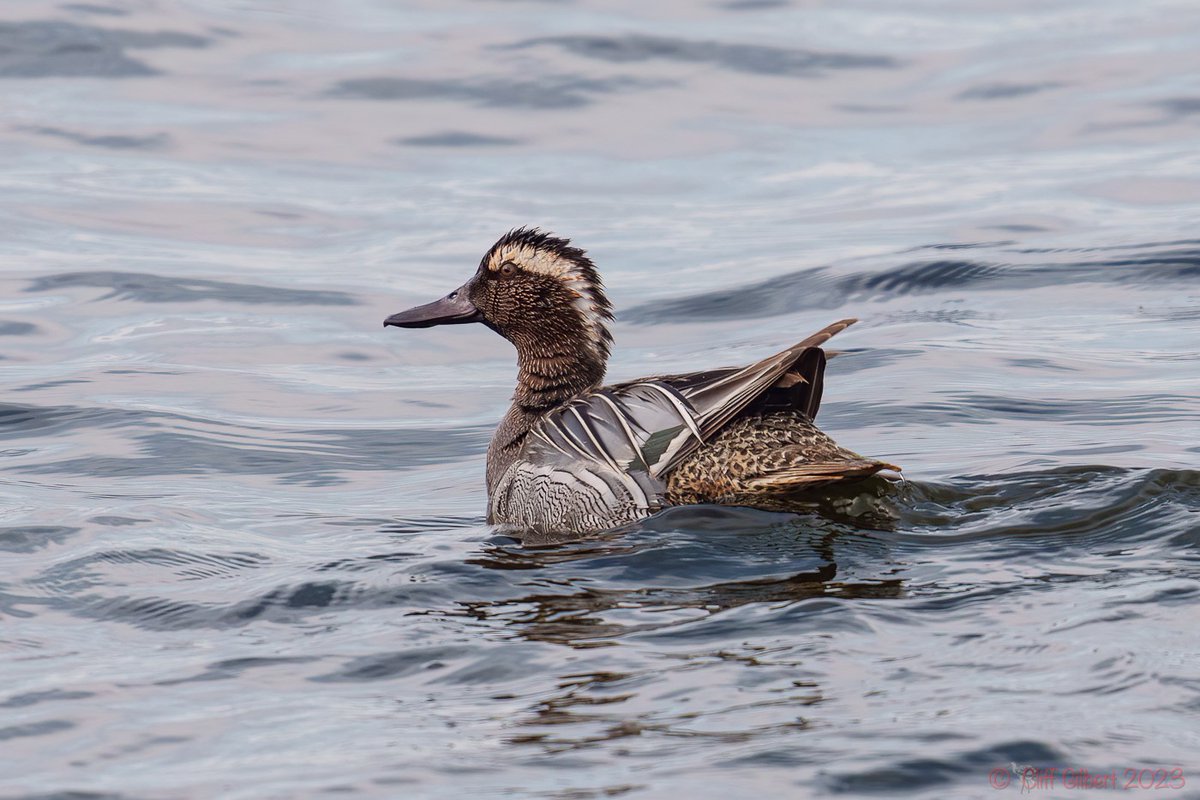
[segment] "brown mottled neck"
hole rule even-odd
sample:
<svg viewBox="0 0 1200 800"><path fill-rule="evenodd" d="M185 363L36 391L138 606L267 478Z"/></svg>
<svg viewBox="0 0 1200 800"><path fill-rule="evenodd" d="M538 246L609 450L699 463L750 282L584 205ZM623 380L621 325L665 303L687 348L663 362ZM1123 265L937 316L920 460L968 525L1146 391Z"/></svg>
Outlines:
<svg viewBox="0 0 1200 800"><path fill-rule="evenodd" d="M560 348L532 350L518 347L518 371L517 384L513 399L515 405L533 413L539 414L579 394L598 387L603 379L607 365L594 353L585 349L577 350L565 343Z"/></svg>
<svg viewBox="0 0 1200 800"><path fill-rule="evenodd" d="M600 348L567 337L557 338L553 344L542 341L525 341L523 337L509 335L518 351L518 377L512 405L495 432L488 451L487 480L489 490L518 455L527 435L542 415L571 398L599 387L606 371L605 354Z"/></svg>

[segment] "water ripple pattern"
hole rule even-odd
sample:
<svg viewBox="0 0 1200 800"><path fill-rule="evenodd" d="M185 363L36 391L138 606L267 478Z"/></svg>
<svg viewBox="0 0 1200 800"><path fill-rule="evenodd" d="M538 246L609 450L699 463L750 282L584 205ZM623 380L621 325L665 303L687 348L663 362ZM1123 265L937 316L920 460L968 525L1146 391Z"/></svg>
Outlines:
<svg viewBox="0 0 1200 800"><path fill-rule="evenodd" d="M0 26L0 223L0 798L322 798L1001 797L1021 794L1025 769L1058 771L1030 797L1093 797L1063 784L1064 769L1139 776L1178 769L1182 779L1137 796L1200 798L1200 246L1199 11L1180 0L898 4L735 0L707 2L199 2L30 0L7 5ZM500 232L529 223L575 238L598 262L618 313L612 380L751 362L842 316L862 320L836 339L826 378L822 424L846 446L905 466L902 484L870 483L787 514L738 508L683 507L587 540L505 537L484 524L483 454L515 377L510 346L484 329L382 330L385 316L459 286Z"/></svg>

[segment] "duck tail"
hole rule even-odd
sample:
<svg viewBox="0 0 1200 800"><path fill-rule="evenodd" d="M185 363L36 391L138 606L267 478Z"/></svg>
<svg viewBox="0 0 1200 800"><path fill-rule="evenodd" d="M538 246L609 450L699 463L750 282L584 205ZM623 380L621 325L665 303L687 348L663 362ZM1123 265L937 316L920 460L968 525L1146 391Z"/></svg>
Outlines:
<svg viewBox="0 0 1200 800"><path fill-rule="evenodd" d="M744 482L747 492L772 495L789 493L832 484L857 481L886 470L899 473L902 468L888 463L869 459L862 460L794 464L756 476Z"/></svg>

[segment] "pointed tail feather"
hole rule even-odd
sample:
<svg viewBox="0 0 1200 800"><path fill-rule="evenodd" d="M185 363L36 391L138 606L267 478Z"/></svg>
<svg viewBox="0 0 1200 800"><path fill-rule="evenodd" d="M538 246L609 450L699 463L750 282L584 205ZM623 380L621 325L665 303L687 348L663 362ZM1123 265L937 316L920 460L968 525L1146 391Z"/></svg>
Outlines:
<svg viewBox="0 0 1200 800"><path fill-rule="evenodd" d="M819 347L835 335L856 322L853 317L831 324L787 349L735 372L719 380L684 394L698 411L700 429L705 438L723 427L740 413L751 402L791 371L808 351ZM816 392L816 406L821 401L819 388ZM824 366L824 355L820 359L820 368ZM810 362L810 368L816 367Z"/></svg>
<svg viewBox="0 0 1200 800"><path fill-rule="evenodd" d="M751 492L769 494L787 493L834 483L857 481L871 476L883 470L901 472L901 467L882 462L865 459L861 461L797 464L745 481L745 488Z"/></svg>
<svg viewBox="0 0 1200 800"><path fill-rule="evenodd" d="M810 347L803 351L795 363L771 388L772 405L777 406L781 404L786 408L798 410L811 420L815 420L820 407L823 390L823 379L826 362L826 355L820 347ZM782 393L775 390L784 390Z"/></svg>

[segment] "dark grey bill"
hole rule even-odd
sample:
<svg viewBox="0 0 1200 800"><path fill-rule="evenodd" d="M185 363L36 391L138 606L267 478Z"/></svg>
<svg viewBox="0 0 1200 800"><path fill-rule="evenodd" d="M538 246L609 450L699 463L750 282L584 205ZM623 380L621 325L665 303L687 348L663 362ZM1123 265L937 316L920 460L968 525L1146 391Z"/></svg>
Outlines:
<svg viewBox="0 0 1200 800"><path fill-rule="evenodd" d="M481 321L481 314L468 298L467 285L439 300L392 315L384 321L384 326L392 326L410 328L422 328L446 324L460 324Z"/></svg>

